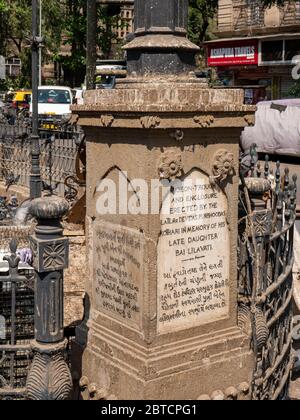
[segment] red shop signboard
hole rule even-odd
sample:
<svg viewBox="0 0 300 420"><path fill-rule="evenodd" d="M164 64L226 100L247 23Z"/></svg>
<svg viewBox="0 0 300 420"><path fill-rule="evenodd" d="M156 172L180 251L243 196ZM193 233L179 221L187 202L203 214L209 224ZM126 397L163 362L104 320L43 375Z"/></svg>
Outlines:
<svg viewBox="0 0 300 420"><path fill-rule="evenodd" d="M250 40L244 39L246 40L225 42L213 43L208 45L208 65L212 67L215 66L221 66L244 65L258 65L258 40Z"/></svg>

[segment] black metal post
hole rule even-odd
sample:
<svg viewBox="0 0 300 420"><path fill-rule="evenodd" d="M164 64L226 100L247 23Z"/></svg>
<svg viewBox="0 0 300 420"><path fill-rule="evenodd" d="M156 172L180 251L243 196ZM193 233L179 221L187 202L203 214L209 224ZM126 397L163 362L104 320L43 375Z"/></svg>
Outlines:
<svg viewBox="0 0 300 420"><path fill-rule="evenodd" d="M87 46L86 69L86 87L88 91L94 88L95 75L96 67L96 47L97 25L97 4L96 0L87 0Z"/></svg>
<svg viewBox="0 0 300 420"><path fill-rule="evenodd" d="M27 397L31 400L67 400L72 392L72 380L69 368L65 360L65 354L66 342L64 338L63 273L68 266L69 248L68 240L63 235L63 230L60 220L69 211L69 204L63 199L53 195L33 200L30 209L30 214L37 219L35 234L31 238L31 246L34 258L33 265L36 271L35 302L35 340L32 346L34 357L27 381Z"/></svg>
<svg viewBox="0 0 300 420"><path fill-rule="evenodd" d="M135 39L125 46L127 53L129 74L134 72L138 75L157 74L164 74L177 75L181 73L187 73L195 69L195 54L199 51L198 47L187 39L188 13L188 0L135 0Z"/></svg>
<svg viewBox="0 0 300 420"><path fill-rule="evenodd" d="M32 0L32 124L31 147L31 164L30 187L30 195L31 199L37 198L41 196L42 190L40 167L40 152L38 118L38 88L39 72L38 68L39 64L39 50L42 44L42 39L38 35L38 0Z"/></svg>

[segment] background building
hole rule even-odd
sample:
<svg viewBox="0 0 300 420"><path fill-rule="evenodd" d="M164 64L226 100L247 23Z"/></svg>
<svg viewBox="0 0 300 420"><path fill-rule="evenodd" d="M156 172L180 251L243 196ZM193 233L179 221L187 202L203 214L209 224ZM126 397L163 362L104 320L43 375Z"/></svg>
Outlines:
<svg viewBox="0 0 300 420"><path fill-rule="evenodd" d="M122 20L125 24L124 27L118 29L118 39L123 39L125 40L128 34L133 32L134 30L134 7L133 5L134 1L132 0L131 2L127 2L121 6L121 14L120 16Z"/></svg>
<svg viewBox="0 0 300 420"><path fill-rule="evenodd" d="M300 1L293 2L285 1L283 8L275 6L265 9L258 0L219 0L218 17L218 29L216 34L218 39L207 43L208 65L217 68L218 75L225 85L234 86L243 86L245 90L245 102L254 103L263 99L271 99L286 98L291 96L291 89L296 82L292 76L293 57L300 55Z"/></svg>

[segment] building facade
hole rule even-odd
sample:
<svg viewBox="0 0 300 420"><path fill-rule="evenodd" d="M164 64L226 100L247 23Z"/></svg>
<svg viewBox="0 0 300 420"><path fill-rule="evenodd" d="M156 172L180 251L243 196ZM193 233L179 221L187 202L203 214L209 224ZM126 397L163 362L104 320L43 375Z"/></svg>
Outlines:
<svg viewBox="0 0 300 420"><path fill-rule="evenodd" d="M245 90L245 102L254 104L263 99L272 99L287 98L292 96L291 90L296 81L291 74L297 60L296 56L300 56L300 1L286 1L282 7L274 6L270 8L264 8L259 0L219 0L218 17L218 30L216 34L218 39L207 43L208 65L217 68L218 75L225 86L243 86Z"/></svg>
<svg viewBox="0 0 300 420"><path fill-rule="evenodd" d="M132 4L128 3L124 4L121 8L121 15L120 15L122 23L123 23L119 29L118 27L118 39L121 40L125 40L128 35L129 34L134 32L134 9L133 2L132 0Z"/></svg>

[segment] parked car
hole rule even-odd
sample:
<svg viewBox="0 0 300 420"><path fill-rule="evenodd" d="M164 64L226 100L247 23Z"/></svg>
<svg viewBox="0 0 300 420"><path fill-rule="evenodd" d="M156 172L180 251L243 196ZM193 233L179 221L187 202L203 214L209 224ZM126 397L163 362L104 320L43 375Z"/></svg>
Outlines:
<svg viewBox="0 0 300 420"><path fill-rule="evenodd" d="M44 129L55 129L59 123L70 120L71 115L71 106L73 102L72 98L73 98L71 89L69 87L55 86L43 86L38 88L38 111L39 117L40 127ZM32 114L32 102L30 105L30 114Z"/></svg>

